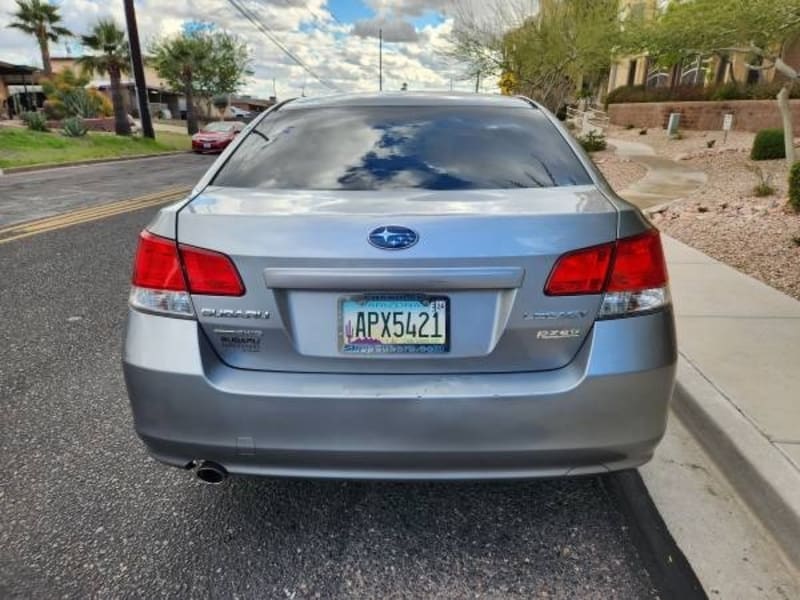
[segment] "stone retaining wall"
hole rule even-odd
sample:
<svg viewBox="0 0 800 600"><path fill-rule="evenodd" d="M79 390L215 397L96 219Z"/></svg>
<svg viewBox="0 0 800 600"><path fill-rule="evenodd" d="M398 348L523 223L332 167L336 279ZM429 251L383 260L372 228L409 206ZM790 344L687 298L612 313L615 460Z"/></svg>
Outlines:
<svg viewBox="0 0 800 600"><path fill-rule="evenodd" d="M723 116L728 113L734 114L733 130L755 132L765 128L782 128L782 122L776 100L740 100L738 101L701 101L679 102L629 103L610 104L608 108L609 117L612 124L623 126L633 125L640 128L666 128L670 113L675 112L681 113L681 128L691 130L722 130ZM790 100L794 121L795 135L800 135L800 100Z"/></svg>

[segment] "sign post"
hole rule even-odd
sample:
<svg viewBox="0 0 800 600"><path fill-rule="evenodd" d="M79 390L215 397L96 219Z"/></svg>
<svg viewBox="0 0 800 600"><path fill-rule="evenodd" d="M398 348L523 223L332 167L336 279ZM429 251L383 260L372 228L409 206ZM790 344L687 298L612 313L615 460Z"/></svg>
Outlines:
<svg viewBox="0 0 800 600"><path fill-rule="evenodd" d="M734 117L733 113L728 113L724 115L723 121L724 141L723 143L727 143L728 133L732 130Z"/></svg>

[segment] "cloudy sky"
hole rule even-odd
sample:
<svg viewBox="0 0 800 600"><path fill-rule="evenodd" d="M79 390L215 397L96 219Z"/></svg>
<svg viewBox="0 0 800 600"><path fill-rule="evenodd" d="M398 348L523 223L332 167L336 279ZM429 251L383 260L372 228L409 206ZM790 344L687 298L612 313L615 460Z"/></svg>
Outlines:
<svg viewBox="0 0 800 600"><path fill-rule="evenodd" d="M248 82L243 92L269 97L275 78L278 96L313 95L335 91L368 91L378 89L378 28L384 29L384 90L399 89L404 82L412 89L447 90L452 84L455 90L474 90L475 83L464 79L464 67L446 58L443 53L457 13L453 3L459 1L476 2L479 7L482 0L237 0L257 15L279 41L306 64L313 76L297 65L268 38L238 13L228 0L136 0L137 13L143 45L157 37L180 32L187 22L206 22L235 33L246 39L252 52L255 75ZM15 7L15 0L0 0L0 61L40 66L40 55L34 39L6 26ZM124 24L122 0L49 0L59 6L66 26L75 33L85 32L96 18L110 15ZM51 46L52 56L80 54L80 46L72 39ZM495 81L486 80L482 92L497 92Z"/></svg>

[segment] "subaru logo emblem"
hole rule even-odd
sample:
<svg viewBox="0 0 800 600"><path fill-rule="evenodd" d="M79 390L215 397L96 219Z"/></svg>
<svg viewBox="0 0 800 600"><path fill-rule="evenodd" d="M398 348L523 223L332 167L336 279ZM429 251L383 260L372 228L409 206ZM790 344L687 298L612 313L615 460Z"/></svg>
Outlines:
<svg viewBox="0 0 800 600"><path fill-rule="evenodd" d="M369 243L378 248L388 250L399 250L408 248L416 244L418 240L418 234L411 229L401 226L382 226L371 231L369 235Z"/></svg>

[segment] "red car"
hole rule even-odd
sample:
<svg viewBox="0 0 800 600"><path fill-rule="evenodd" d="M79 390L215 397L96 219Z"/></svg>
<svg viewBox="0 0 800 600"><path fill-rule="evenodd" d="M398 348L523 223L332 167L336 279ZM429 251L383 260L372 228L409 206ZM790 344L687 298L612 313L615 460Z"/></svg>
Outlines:
<svg viewBox="0 0 800 600"><path fill-rule="evenodd" d="M208 124L200 131L192 136L192 150L196 152L206 153L215 152L220 152L225 149L238 133L244 128L244 124L240 122L236 122L217 121Z"/></svg>

